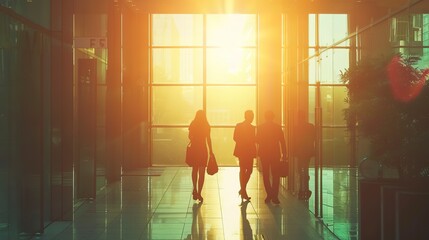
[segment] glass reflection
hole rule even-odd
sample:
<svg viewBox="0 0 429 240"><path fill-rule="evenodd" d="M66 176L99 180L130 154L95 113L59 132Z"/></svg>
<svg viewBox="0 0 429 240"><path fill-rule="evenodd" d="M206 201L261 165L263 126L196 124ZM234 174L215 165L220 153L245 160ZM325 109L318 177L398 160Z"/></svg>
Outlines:
<svg viewBox="0 0 429 240"><path fill-rule="evenodd" d="M204 223L200 210L202 203L194 203L192 209L193 209L192 224L191 230L191 234L190 236L189 234L187 239L206 239L205 236L205 232Z"/></svg>
<svg viewBox="0 0 429 240"><path fill-rule="evenodd" d="M249 201L245 201L244 203L243 201L240 207L241 207L241 221L242 227L241 225L242 231L242 239L245 240L252 240L253 238L253 232L248 219L247 218L247 205L251 202Z"/></svg>

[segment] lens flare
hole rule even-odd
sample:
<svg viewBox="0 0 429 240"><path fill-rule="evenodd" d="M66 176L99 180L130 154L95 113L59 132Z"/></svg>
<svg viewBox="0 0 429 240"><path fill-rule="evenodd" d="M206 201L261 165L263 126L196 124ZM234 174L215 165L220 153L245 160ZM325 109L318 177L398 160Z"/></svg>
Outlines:
<svg viewBox="0 0 429 240"><path fill-rule="evenodd" d="M399 56L394 56L390 62L387 67L387 72L391 87L392 93L395 99L402 102L406 102L410 101L414 99L418 96L422 89L425 83L427 76L429 72L429 68L421 71L408 64L406 64L403 58Z"/></svg>

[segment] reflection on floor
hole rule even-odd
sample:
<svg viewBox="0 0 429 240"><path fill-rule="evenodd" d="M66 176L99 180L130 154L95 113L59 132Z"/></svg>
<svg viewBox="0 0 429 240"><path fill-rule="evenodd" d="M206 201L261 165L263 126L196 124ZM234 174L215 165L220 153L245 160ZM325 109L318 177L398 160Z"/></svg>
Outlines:
<svg viewBox="0 0 429 240"><path fill-rule="evenodd" d="M111 185L99 192L95 201L84 203L75 213L73 222L55 222L48 227L43 235L34 239L52 239L65 240L69 239L84 240L110 239L114 240L129 239L135 240L144 239L246 239L296 239L300 240L311 239L338 239L316 218L308 210L308 206L286 192L282 191L280 199L281 205L264 204L265 194L260 173L255 169L248 187L248 193L252 198L250 202L242 204L238 194L239 185L238 180L238 168L234 167L220 168L219 173L213 176L206 176L206 181L203 192L204 203L198 205L191 197L192 186L189 168L169 167L167 168L153 168L127 174L123 176L122 181Z"/></svg>
<svg viewBox="0 0 429 240"><path fill-rule="evenodd" d="M359 229L358 218L359 214L358 203L358 170L355 168L342 168L338 167L334 168L329 168L325 167L322 171L323 182L322 184L322 208L320 213L323 221L334 234L340 238L346 240L346 239L355 240L359 239ZM315 192L314 180L315 176L314 168L309 168L310 180L310 189ZM313 194L309 201L309 209L311 212L315 212L315 195Z"/></svg>

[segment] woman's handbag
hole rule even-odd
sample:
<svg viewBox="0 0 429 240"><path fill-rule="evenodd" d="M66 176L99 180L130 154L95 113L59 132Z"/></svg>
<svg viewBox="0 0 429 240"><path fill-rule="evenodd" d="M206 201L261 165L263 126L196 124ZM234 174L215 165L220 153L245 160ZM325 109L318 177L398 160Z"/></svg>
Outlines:
<svg viewBox="0 0 429 240"><path fill-rule="evenodd" d="M218 167L215 156L213 155L215 154L211 154L208 162L207 170L207 174L212 175L213 175L218 172Z"/></svg>
<svg viewBox="0 0 429 240"><path fill-rule="evenodd" d="M185 161L188 166L192 167L194 164L194 158L193 158L191 143L189 142L186 149L186 154Z"/></svg>
<svg viewBox="0 0 429 240"><path fill-rule="evenodd" d="M286 160L282 160L281 162L280 160L279 169L279 173L280 177L287 177L289 172L289 162Z"/></svg>

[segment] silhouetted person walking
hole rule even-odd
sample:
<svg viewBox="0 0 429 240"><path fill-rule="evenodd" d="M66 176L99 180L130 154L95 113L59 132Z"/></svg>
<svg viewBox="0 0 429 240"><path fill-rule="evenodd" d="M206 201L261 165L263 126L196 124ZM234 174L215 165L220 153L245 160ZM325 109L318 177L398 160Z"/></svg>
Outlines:
<svg viewBox="0 0 429 240"><path fill-rule="evenodd" d="M236 143L234 150L234 156L238 157L239 161L240 174L239 172L240 188L239 194L242 200L248 201L251 197L248 196L246 189L247 184L249 180L253 170L253 161L256 156L256 137L255 133L256 128L252 123L254 118L254 114L252 110L247 110L244 115L245 119L243 122L237 124L234 130L234 134L233 139Z"/></svg>
<svg viewBox="0 0 429 240"><path fill-rule="evenodd" d="M210 134L210 126L207 120L205 112L202 110L198 110L193 121L191 123L189 129L189 138L191 143L192 153L194 159L194 163L192 167L192 176L193 190L192 194L194 200L198 200L202 202L203 198L201 194L204 183L205 177L205 172L208 160L208 154L213 155L211 139Z"/></svg>
<svg viewBox="0 0 429 240"><path fill-rule="evenodd" d="M280 203L278 197L280 177L279 170L281 157L285 160L287 159L286 150L286 146L283 132L281 126L278 124L273 122L274 114L272 111L265 112L265 123L258 126L256 135L258 146L258 154L260 158L262 166L263 180L267 196L264 203L268 203L271 201L276 204Z"/></svg>
<svg viewBox="0 0 429 240"><path fill-rule="evenodd" d="M298 166L300 177L300 189L298 195L299 199L303 199L307 200L311 197L311 192L309 189L309 164L310 160L315 154L315 127L313 124L309 123L304 112L302 111L298 111L298 115L297 122L295 128L296 135L293 143L295 156L297 157Z"/></svg>

